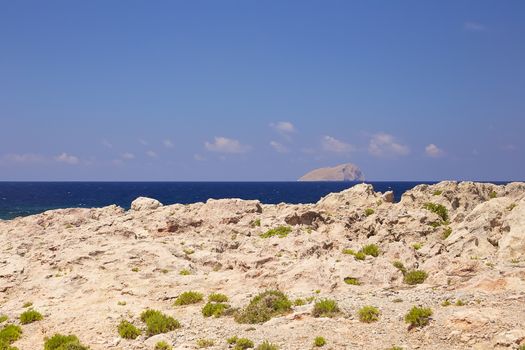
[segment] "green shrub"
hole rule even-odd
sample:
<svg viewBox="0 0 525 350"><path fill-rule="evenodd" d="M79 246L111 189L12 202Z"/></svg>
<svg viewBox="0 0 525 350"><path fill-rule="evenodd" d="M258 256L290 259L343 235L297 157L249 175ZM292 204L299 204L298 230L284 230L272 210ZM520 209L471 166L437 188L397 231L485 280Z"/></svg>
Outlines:
<svg viewBox="0 0 525 350"><path fill-rule="evenodd" d="M466 305L466 303L460 299L458 299L455 303L456 306L462 306Z"/></svg>
<svg viewBox="0 0 525 350"><path fill-rule="evenodd" d="M272 229L271 229L260 235L261 238L269 238L274 236L278 236L279 238L283 238L287 236L292 230L291 227L287 226L279 226L279 227Z"/></svg>
<svg viewBox="0 0 525 350"><path fill-rule="evenodd" d="M491 191L489 194L489 198L493 199L497 197L497 193L495 191Z"/></svg>
<svg viewBox="0 0 525 350"><path fill-rule="evenodd" d="M182 269L181 271L180 269L179 275L185 276L190 275L191 275L191 271L188 269Z"/></svg>
<svg viewBox="0 0 525 350"><path fill-rule="evenodd" d="M256 219L254 220L249 224L253 227L260 227L261 225L261 221L260 219Z"/></svg>
<svg viewBox="0 0 525 350"><path fill-rule="evenodd" d="M254 297L247 306L235 314L235 320L239 323L254 324L259 323L263 323L276 316L285 314L291 311L292 304L285 294L276 290L268 290Z"/></svg>
<svg viewBox="0 0 525 350"><path fill-rule="evenodd" d="M231 345L234 345L233 350L243 350L247 349L255 347L254 346L254 342L247 338L239 338L236 336L234 336L227 339L227 343Z"/></svg>
<svg viewBox="0 0 525 350"><path fill-rule="evenodd" d="M379 320L380 313L379 309L373 306L363 306L358 312L359 319L361 322L370 323L374 322Z"/></svg>
<svg viewBox="0 0 525 350"><path fill-rule="evenodd" d="M148 309L142 312L140 317L142 321L146 323L147 328L146 332L148 336L164 333L174 330L181 327L180 323L175 319L160 312L160 311Z"/></svg>
<svg viewBox="0 0 525 350"><path fill-rule="evenodd" d="M444 229L443 234L443 239L447 239L452 233L452 229L449 227L448 227Z"/></svg>
<svg viewBox="0 0 525 350"><path fill-rule="evenodd" d="M423 283L426 279L428 275L425 271L419 270L412 270L407 272L406 272L404 276L404 283L411 285L414 285Z"/></svg>
<svg viewBox="0 0 525 350"><path fill-rule="evenodd" d="M376 212L373 209L369 208L368 207L365 211L365 216L367 216L367 217L374 214Z"/></svg>
<svg viewBox="0 0 525 350"><path fill-rule="evenodd" d="M359 279L352 277L345 277L344 280L345 283L351 285L361 285Z"/></svg>
<svg viewBox="0 0 525 350"><path fill-rule="evenodd" d="M447 299L445 300L441 303L441 306L446 307L451 305L451 302Z"/></svg>
<svg viewBox="0 0 525 350"><path fill-rule="evenodd" d="M371 256L376 257L380 254L380 251L378 246L374 244L368 244L370 245L365 245L360 251L367 255Z"/></svg>
<svg viewBox="0 0 525 350"><path fill-rule="evenodd" d="M197 346L200 348L205 348L210 347L214 345L214 341L210 339L206 339L202 338L204 339L198 339L196 342Z"/></svg>
<svg viewBox="0 0 525 350"><path fill-rule="evenodd" d="M177 299L175 300L174 304L175 306L179 306L193 304L197 303L203 300L203 294L198 292L192 291L188 291L179 295Z"/></svg>
<svg viewBox="0 0 525 350"><path fill-rule="evenodd" d="M506 209L509 211L512 211L517 205L516 203L514 203L510 204Z"/></svg>
<svg viewBox="0 0 525 350"><path fill-rule="evenodd" d="M8 345L14 342L20 338L22 334L22 328L16 325L10 324L5 326L0 330L0 344L3 343L8 347Z"/></svg>
<svg viewBox="0 0 525 350"><path fill-rule="evenodd" d="M118 326L118 332L121 337L125 339L136 339L141 333L141 331L131 323L125 320L122 320Z"/></svg>
<svg viewBox="0 0 525 350"><path fill-rule="evenodd" d="M167 342L163 341L160 341L155 344L154 350L170 350L173 348Z"/></svg>
<svg viewBox="0 0 525 350"><path fill-rule="evenodd" d="M202 308L202 313L204 317L212 317L210 316L218 317L222 316L224 313L229 307L229 305L224 303L217 303L209 302Z"/></svg>
<svg viewBox="0 0 525 350"><path fill-rule="evenodd" d="M279 347L267 341L264 341L264 342L257 346L256 350L279 350Z"/></svg>
<svg viewBox="0 0 525 350"><path fill-rule="evenodd" d="M82 345L79 340L75 335L63 335L57 333L50 338L46 339L44 345L44 350L90 350L87 346Z"/></svg>
<svg viewBox="0 0 525 350"><path fill-rule="evenodd" d="M445 222L448 220L448 211L446 207L440 204L438 204L429 202L424 204L423 208L432 212L436 214Z"/></svg>
<svg viewBox="0 0 525 350"><path fill-rule="evenodd" d="M317 347L321 347L325 345L326 345L326 341L324 337L320 336L317 336L314 340L314 346Z"/></svg>
<svg viewBox="0 0 525 350"><path fill-rule="evenodd" d="M356 253L355 251L351 249L346 248L342 250L342 253L348 255L355 255Z"/></svg>
<svg viewBox="0 0 525 350"><path fill-rule="evenodd" d="M336 301L331 299L323 299L316 302L313 309L312 314L315 317L333 317L337 315L340 311Z"/></svg>
<svg viewBox="0 0 525 350"><path fill-rule="evenodd" d="M428 222L430 223L428 225L434 228L435 228L439 227L443 225L443 223L440 219L439 221Z"/></svg>
<svg viewBox="0 0 525 350"><path fill-rule="evenodd" d="M299 299L295 299L293 303L295 307L296 306L302 306L306 304L306 301L304 299L298 298Z"/></svg>
<svg viewBox="0 0 525 350"><path fill-rule="evenodd" d="M2 323L8 320L8 316L6 315L0 315L0 323Z"/></svg>
<svg viewBox="0 0 525 350"><path fill-rule="evenodd" d="M139 272L139 268L138 267L134 267L130 270L133 272Z"/></svg>
<svg viewBox="0 0 525 350"><path fill-rule="evenodd" d="M422 244L420 243L414 243L412 246L413 249L418 250L422 248Z"/></svg>
<svg viewBox="0 0 525 350"><path fill-rule="evenodd" d="M220 303L224 302L228 302L228 298L225 294L217 293L213 293L208 296L208 301L212 302L216 302Z"/></svg>
<svg viewBox="0 0 525 350"><path fill-rule="evenodd" d="M31 309L24 312L20 315L20 323L24 325L29 324L33 322L42 320L44 318L43 317L38 311Z"/></svg>
<svg viewBox="0 0 525 350"><path fill-rule="evenodd" d="M432 310L429 308L422 308L414 306L405 316L405 322L410 324L412 326L422 327L428 324L429 322L430 317L432 314Z"/></svg>
<svg viewBox="0 0 525 350"><path fill-rule="evenodd" d="M190 248L185 248L184 250L183 248L183 252L187 255L190 255L194 253L195 251L194 249Z"/></svg>
<svg viewBox="0 0 525 350"><path fill-rule="evenodd" d="M396 346L394 346L388 349L389 350L403 350L403 348Z"/></svg>
<svg viewBox="0 0 525 350"><path fill-rule="evenodd" d="M355 252L354 258L357 260L365 260L366 256L366 254L364 252L360 251L356 253Z"/></svg>
<svg viewBox="0 0 525 350"><path fill-rule="evenodd" d="M25 302L22 307L24 308L28 308L32 306L34 304L31 302Z"/></svg>
<svg viewBox="0 0 525 350"><path fill-rule="evenodd" d="M439 190L435 190L433 193L434 196L440 196L443 192L444 191Z"/></svg>
<svg viewBox="0 0 525 350"><path fill-rule="evenodd" d="M395 261L392 263L394 267L398 269L404 276L407 272L407 271L404 265L401 261Z"/></svg>

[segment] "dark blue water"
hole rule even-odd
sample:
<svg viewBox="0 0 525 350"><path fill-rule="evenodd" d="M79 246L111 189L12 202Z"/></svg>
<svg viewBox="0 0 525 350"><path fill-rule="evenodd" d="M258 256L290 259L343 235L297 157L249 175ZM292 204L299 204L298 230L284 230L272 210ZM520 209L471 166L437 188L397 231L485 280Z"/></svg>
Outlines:
<svg viewBox="0 0 525 350"><path fill-rule="evenodd" d="M0 219L6 219L38 213L51 209L75 207L100 207L113 204L128 208L133 200L140 196L155 198L164 204L204 202L210 198L230 198L257 199L266 204L273 204L282 202L291 203L313 203L329 193L343 190L356 184L358 182L0 182ZM418 184L431 182L371 182L376 191L383 191L393 190L397 201L404 192Z"/></svg>

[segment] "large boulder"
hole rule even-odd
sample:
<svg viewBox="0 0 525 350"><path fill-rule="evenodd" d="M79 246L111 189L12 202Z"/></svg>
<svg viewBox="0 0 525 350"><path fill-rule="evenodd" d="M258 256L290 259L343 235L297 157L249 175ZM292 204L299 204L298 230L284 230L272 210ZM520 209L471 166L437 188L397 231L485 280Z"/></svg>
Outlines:
<svg viewBox="0 0 525 350"><path fill-rule="evenodd" d="M154 210L162 206L163 206L162 203L155 199L144 197L138 197L138 198L134 200L131 204L131 210L136 211L150 210Z"/></svg>

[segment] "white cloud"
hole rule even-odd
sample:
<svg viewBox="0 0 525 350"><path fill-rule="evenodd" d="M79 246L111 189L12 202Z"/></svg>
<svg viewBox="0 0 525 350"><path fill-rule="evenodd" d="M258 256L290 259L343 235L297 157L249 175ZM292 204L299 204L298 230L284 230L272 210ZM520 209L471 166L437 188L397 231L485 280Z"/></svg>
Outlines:
<svg viewBox="0 0 525 350"><path fill-rule="evenodd" d="M166 138L163 142L163 145L167 148L173 148L174 146L173 142L171 140L167 139Z"/></svg>
<svg viewBox="0 0 525 350"><path fill-rule="evenodd" d="M425 147L425 152L427 156L432 157L439 157L443 155L444 154L443 150L434 144L430 144Z"/></svg>
<svg viewBox="0 0 525 350"><path fill-rule="evenodd" d="M213 142L205 142L205 146L208 151L216 152L221 153L226 153L239 154L248 152L250 149L250 147L246 145L243 145L237 140L224 137L215 137Z"/></svg>
<svg viewBox="0 0 525 350"><path fill-rule="evenodd" d="M481 32L486 31L486 27L485 26L481 24L476 22L469 21L464 23L464 28L466 31L475 32Z"/></svg>
<svg viewBox="0 0 525 350"><path fill-rule="evenodd" d="M322 146L325 151L337 153L347 153L351 152L355 150L355 148L353 145L349 144L330 136L323 136L322 141Z"/></svg>
<svg viewBox="0 0 525 350"><path fill-rule="evenodd" d="M398 142L395 137L389 134L383 133L379 133L372 136L370 140L368 149L370 154L375 156L394 155L404 156L410 153L409 147Z"/></svg>
<svg viewBox="0 0 525 350"><path fill-rule="evenodd" d="M102 145L108 148L113 148L113 144L107 140L105 139L104 138L101 142Z"/></svg>
<svg viewBox="0 0 525 350"><path fill-rule="evenodd" d="M151 150L150 150L146 152L146 155L152 158L157 158L158 156L158 155L155 151Z"/></svg>
<svg viewBox="0 0 525 350"><path fill-rule="evenodd" d="M287 147L280 143L272 140L269 144L276 152L281 153L286 153L289 151Z"/></svg>
<svg viewBox="0 0 525 350"><path fill-rule="evenodd" d="M40 163L45 161L45 159L42 155L34 154L27 153L25 154L8 154L2 157L2 163L16 163L23 164Z"/></svg>
<svg viewBox="0 0 525 350"><path fill-rule="evenodd" d="M133 153L127 152L125 153L123 153L121 157L123 158L121 159L130 160L135 159L135 155Z"/></svg>
<svg viewBox="0 0 525 350"><path fill-rule="evenodd" d="M270 127L274 128L277 131L281 133L291 133L295 132L295 128L293 124L290 122L284 121L280 121L282 122L272 123L271 122Z"/></svg>
<svg viewBox="0 0 525 350"><path fill-rule="evenodd" d="M71 155L65 152L64 152L54 158L58 162L65 163L71 165L75 165L79 163L80 162L79 158L73 155Z"/></svg>

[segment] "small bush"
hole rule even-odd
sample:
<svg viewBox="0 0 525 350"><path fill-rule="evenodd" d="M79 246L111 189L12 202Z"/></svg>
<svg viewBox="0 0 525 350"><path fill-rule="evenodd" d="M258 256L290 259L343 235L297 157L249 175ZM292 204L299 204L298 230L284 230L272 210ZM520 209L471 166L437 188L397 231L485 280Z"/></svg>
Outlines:
<svg viewBox="0 0 525 350"><path fill-rule="evenodd" d="M163 341L160 341L155 344L154 350L170 350L173 348L167 342Z"/></svg>
<svg viewBox="0 0 525 350"><path fill-rule="evenodd" d="M260 219L256 219L254 220L249 224L253 227L260 227L261 225L261 221Z"/></svg>
<svg viewBox="0 0 525 350"><path fill-rule="evenodd" d="M210 347L214 345L214 341L210 339L198 339L196 342L197 346L200 348L205 348Z"/></svg>
<svg viewBox="0 0 525 350"><path fill-rule="evenodd" d="M405 322L410 324L412 326L422 327L428 324L429 322L430 317L432 314L432 310L429 308L422 308L414 306L405 316Z"/></svg>
<svg viewBox="0 0 525 350"><path fill-rule="evenodd" d="M183 252L187 255L190 255L194 253L196 251L193 249L189 248L185 248L184 250L183 248Z"/></svg>
<svg viewBox="0 0 525 350"><path fill-rule="evenodd" d="M516 203L514 203L510 204L506 209L509 211L512 211L517 205Z"/></svg>
<svg viewBox="0 0 525 350"><path fill-rule="evenodd" d="M193 291L189 291L181 294L179 296L175 301L174 304L175 306L179 306L193 304L197 303L203 300L203 294L198 292Z"/></svg>
<svg viewBox="0 0 525 350"><path fill-rule="evenodd" d="M8 320L8 316L6 315L0 315L0 323L2 323Z"/></svg>
<svg viewBox="0 0 525 350"><path fill-rule="evenodd" d="M254 297L246 307L235 314L235 320L239 323L253 324L266 322L273 317L285 314L291 311L292 303L284 293L276 290L268 290Z"/></svg>
<svg viewBox="0 0 525 350"><path fill-rule="evenodd" d="M458 299L455 303L456 306L462 306L466 305L466 303L460 299Z"/></svg>
<svg viewBox="0 0 525 350"><path fill-rule="evenodd" d="M22 328L16 325L10 324L3 327L0 331L0 344L3 343L8 345L14 342L20 338L22 334Z"/></svg>
<svg viewBox="0 0 525 350"><path fill-rule="evenodd" d="M279 347L267 341L264 341L264 342L257 346L256 350L279 350Z"/></svg>
<svg viewBox="0 0 525 350"><path fill-rule="evenodd" d="M224 313L229 307L229 305L224 303L217 303L209 302L202 308L202 313L204 317L212 317L210 316L218 317L222 316Z"/></svg>
<svg viewBox="0 0 525 350"><path fill-rule="evenodd" d="M366 256L366 254L364 252L360 251L356 253L355 252L354 258L357 260L365 260Z"/></svg>
<svg viewBox="0 0 525 350"><path fill-rule="evenodd" d="M43 319L43 317L38 311L31 309L24 312L20 315L20 323L24 325L32 323Z"/></svg>
<svg viewBox="0 0 525 350"><path fill-rule="evenodd" d="M314 304L314 308L311 314L315 317L333 317L340 313L338 312L340 311L336 301L331 299L323 299L318 301Z"/></svg>
<svg viewBox="0 0 525 350"><path fill-rule="evenodd" d="M448 211L446 207L440 204L433 203L429 202L424 204L423 208L432 212L436 214L445 222L448 220Z"/></svg>
<svg viewBox="0 0 525 350"><path fill-rule="evenodd" d="M448 227L444 229L443 234L443 239L447 239L452 233L452 229L449 227Z"/></svg>
<svg viewBox="0 0 525 350"><path fill-rule="evenodd" d="M367 255L371 256L376 257L380 254L380 251L378 246L374 244L368 244L370 245L365 245L360 251Z"/></svg>
<svg viewBox="0 0 525 350"><path fill-rule="evenodd" d="M233 337L227 339L227 343L231 345L234 345L233 350L243 350L247 349L255 347L254 346L254 342L247 338L238 338L237 336L233 336Z"/></svg>
<svg viewBox="0 0 525 350"><path fill-rule="evenodd" d="M413 249L418 250L422 248L422 244L420 243L414 243L412 246Z"/></svg>
<svg viewBox="0 0 525 350"><path fill-rule="evenodd" d="M139 272L139 268L138 267L134 267L130 270L133 272Z"/></svg>
<svg viewBox="0 0 525 350"><path fill-rule="evenodd" d="M351 285L361 285L359 279L352 277L345 277L344 280L345 283Z"/></svg>
<svg viewBox="0 0 525 350"><path fill-rule="evenodd" d="M350 249L346 249L348 248L342 250L343 255L344 254L349 255L354 255L357 253L354 250Z"/></svg>
<svg viewBox="0 0 525 350"><path fill-rule="evenodd" d="M32 306L34 304L31 302L25 302L22 307L24 308L28 308Z"/></svg>
<svg viewBox="0 0 525 350"><path fill-rule="evenodd" d="M411 285L414 285L423 283L426 279L428 275L425 271L419 270L412 270L407 272L406 272L404 276L404 283Z"/></svg>
<svg viewBox="0 0 525 350"><path fill-rule="evenodd" d="M44 350L90 350L87 346L82 345L79 340L75 335L63 335L57 333L50 338L46 339L44 345Z"/></svg>
<svg viewBox="0 0 525 350"><path fill-rule="evenodd" d="M324 337L320 336L319 336L314 339L314 346L317 347L321 347L325 345L326 345L326 341Z"/></svg>
<svg viewBox="0 0 525 350"><path fill-rule="evenodd" d="M260 235L261 238L269 238L274 236L278 236L279 238L283 238L287 236L292 230L291 227L287 226L279 226L279 227L272 229L271 229Z"/></svg>
<svg viewBox="0 0 525 350"><path fill-rule="evenodd" d="M496 198L497 197L497 193L495 191L491 191L489 194L489 198L492 199Z"/></svg>
<svg viewBox="0 0 525 350"><path fill-rule="evenodd" d="M389 350L403 350L403 348L396 346L394 346L388 349Z"/></svg>
<svg viewBox="0 0 525 350"><path fill-rule="evenodd" d="M293 303L295 307L296 306L302 306L306 304L306 301L304 299L298 298L299 299L295 299Z"/></svg>
<svg viewBox="0 0 525 350"><path fill-rule="evenodd" d="M404 275L405 275L407 271L404 265L401 261L395 261L392 263L394 267L398 269Z"/></svg>
<svg viewBox="0 0 525 350"><path fill-rule="evenodd" d="M185 276L190 275L191 275L191 271L188 269L182 269L181 271L180 269L179 275Z"/></svg>
<svg viewBox="0 0 525 350"><path fill-rule="evenodd" d="M439 221L430 222L428 225L434 228L435 228L439 227L443 225L443 223L440 219Z"/></svg>
<svg viewBox="0 0 525 350"><path fill-rule="evenodd" d="M447 299L445 300L441 303L441 306L446 307L451 305L451 302Z"/></svg>
<svg viewBox="0 0 525 350"><path fill-rule="evenodd" d="M213 293L208 296L208 301L212 302L216 302L220 303L224 302L228 302L228 298L225 294L217 293Z"/></svg>
<svg viewBox="0 0 525 350"><path fill-rule="evenodd" d="M365 216L367 216L367 217L374 214L376 212L373 209L369 208L368 207L365 211Z"/></svg>
<svg viewBox="0 0 525 350"><path fill-rule="evenodd" d="M125 320L122 320L118 326L118 332L121 337L125 339L136 339L141 333L141 331L131 323Z"/></svg>
<svg viewBox="0 0 525 350"><path fill-rule="evenodd" d="M117 304L119 306L125 306L127 304L126 301L118 301Z"/></svg>
<svg viewBox="0 0 525 350"><path fill-rule="evenodd" d="M148 309L142 312L140 317L142 321L146 323L147 328L146 332L148 336L164 333L174 330L181 327L180 323L175 319L160 312L160 311Z"/></svg>
<svg viewBox="0 0 525 350"><path fill-rule="evenodd" d="M380 312L376 307L372 306L364 306L358 311L358 315L360 322L371 323L379 320Z"/></svg>
<svg viewBox="0 0 525 350"><path fill-rule="evenodd" d="M434 196L440 196L443 192L444 191L439 190L435 190L433 193Z"/></svg>

